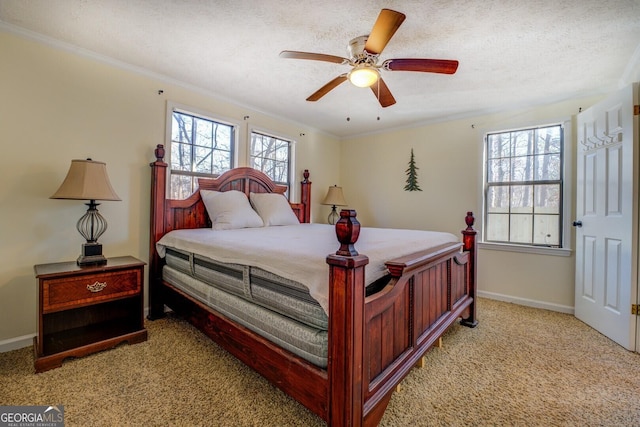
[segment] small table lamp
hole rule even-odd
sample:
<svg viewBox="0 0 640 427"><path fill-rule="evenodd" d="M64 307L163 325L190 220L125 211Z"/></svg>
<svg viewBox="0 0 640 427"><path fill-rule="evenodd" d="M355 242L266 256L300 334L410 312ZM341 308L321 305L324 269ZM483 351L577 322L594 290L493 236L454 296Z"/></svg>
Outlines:
<svg viewBox="0 0 640 427"><path fill-rule="evenodd" d="M347 206L341 187L334 185L329 188L326 196L322 203L324 205L332 205L332 210L328 217L328 223L334 225L339 218L339 215L336 210L336 206Z"/></svg>
<svg viewBox="0 0 640 427"><path fill-rule="evenodd" d="M89 200L87 212L77 221L77 228L80 234L86 239L86 243L82 245L82 251L76 263L81 266L88 265L105 265L107 261L102 252L102 245L97 242L98 238L107 230L107 221L98 213L96 200L121 201L111 186L107 173L105 163L88 159L86 160L72 160L70 168L65 179L58 190L49 198L56 199Z"/></svg>

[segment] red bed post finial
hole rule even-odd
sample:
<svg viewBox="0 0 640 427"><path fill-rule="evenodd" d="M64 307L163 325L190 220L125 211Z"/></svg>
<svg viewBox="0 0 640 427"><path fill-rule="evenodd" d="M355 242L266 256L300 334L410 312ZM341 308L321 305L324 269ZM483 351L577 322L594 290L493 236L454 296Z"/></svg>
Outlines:
<svg viewBox="0 0 640 427"><path fill-rule="evenodd" d="M156 159L156 161L161 162L163 162L165 154L165 150L163 144L157 144L157 146L154 152Z"/></svg>
<svg viewBox="0 0 640 427"><path fill-rule="evenodd" d="M467 229L465 230L472 230L474 225L475 219L473 215L473 212L469 211L468 210L467 215L465 218L465 222L467 226Z"/></svg>
<svg viewBox="0 0 640 427"><path fill-rule="evenodd" d="M360 224L356 218L357 214L355 210L342 209L340 213L340 218L335 226L337 238L340 243L340 247L336 254L342 256L356 256L358 253L354 245L359 236L360 228Z"/></svg>
<svg viewBox="0 0 640 427"><path fill-rule="evenodd" d="M303 179L304 177L303 183L307 183L309 178L310 174L308 169L305 169L303 173Z"/></svg>

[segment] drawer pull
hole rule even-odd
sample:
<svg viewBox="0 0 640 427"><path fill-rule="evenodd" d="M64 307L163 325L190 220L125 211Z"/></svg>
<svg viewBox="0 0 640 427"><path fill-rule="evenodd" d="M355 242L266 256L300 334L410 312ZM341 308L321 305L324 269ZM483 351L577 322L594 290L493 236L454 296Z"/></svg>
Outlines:
<svg viewBox="0 0 640 427"><path fill-rule="evenodd" d="M89 284L87 285L87 289L92 292L95 293L99 292L106 288L107 284L106 282L99 282L97 281L93 284Z"/></svg>

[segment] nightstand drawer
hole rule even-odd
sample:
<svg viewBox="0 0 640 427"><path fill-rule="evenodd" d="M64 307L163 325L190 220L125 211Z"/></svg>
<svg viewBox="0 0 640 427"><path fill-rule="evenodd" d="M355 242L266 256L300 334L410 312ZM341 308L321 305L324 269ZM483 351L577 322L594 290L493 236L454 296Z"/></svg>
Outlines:
<svg viewBox="0 0 640 427"><path fill-rule="evenodd" d="M98 273L53 279L45 279L42 283L42 305L43 314L64 309L79 307L138 294L141 292L142 279L141 274L141 269L129 269L120 271Z"/></svg>

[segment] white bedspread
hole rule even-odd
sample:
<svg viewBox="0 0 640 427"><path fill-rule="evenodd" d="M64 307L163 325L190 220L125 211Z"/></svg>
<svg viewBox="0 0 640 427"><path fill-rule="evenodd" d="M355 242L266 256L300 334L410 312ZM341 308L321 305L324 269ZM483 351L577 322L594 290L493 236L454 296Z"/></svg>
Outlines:
<svg viewBox="0 0 640 427"><path fill-rule="evenodd" d="M317 300L324 310L328 313L328 293L329 269L326 260L327 255L336 252L339 247L334 226L326 224L301 224L297 225L225 230L197 229L175 230L168 233L157 242L156 247L160 256L164 258L166 246L199 254L221 262L233 263L258 267L307 286L312 297ZM460 241L453 234L442 232L373 228L362 227L358 241L355 245L357 251L369 258L369 264L364 268L367 285L387 274L385 261L446 243Z"/></svg>

